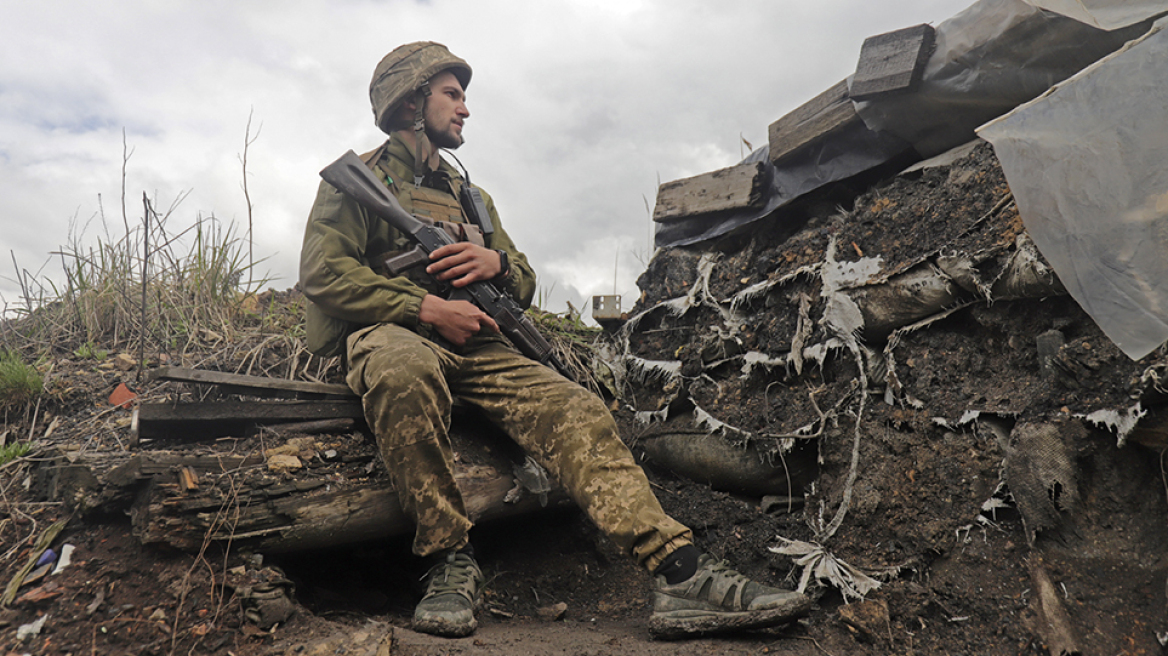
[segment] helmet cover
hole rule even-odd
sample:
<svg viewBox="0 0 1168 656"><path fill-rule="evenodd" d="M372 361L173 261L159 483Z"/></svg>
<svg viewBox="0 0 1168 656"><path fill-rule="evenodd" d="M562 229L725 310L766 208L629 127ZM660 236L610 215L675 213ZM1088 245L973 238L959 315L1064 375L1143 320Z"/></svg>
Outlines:
<svg viewBox="0 0 1168 656"><path fill-rule="evenodd" d="M370 86L370 99L377 126L388 134L394 130L393 120L398 109L420 87L435 75L445 70L450 70L466 90L469 84L472 72L468 63L451 53L444 45L434 42L415 42L397 47L383 58L376 68Z"/></svg>

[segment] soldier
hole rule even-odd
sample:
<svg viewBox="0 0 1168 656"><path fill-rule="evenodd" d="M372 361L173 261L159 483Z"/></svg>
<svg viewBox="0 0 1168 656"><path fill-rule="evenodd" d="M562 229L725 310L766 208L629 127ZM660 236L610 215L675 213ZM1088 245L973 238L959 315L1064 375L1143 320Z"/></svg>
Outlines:
<svg viewBox="0 0 1168 656"><path fill-rule="evenodd" d="M307 224L300 264L300 284L308 300L307 343L313 353L347 357L347 384L362 397L365 413L403 509L416 523L412 552L431 561L424 598L415 607L414 629L443 636L466 636L477 628L474 612L484 581L468 538L472 523L455 482L448 430L454 398L478 409L545 467L605 534L655 576L650 633L669 638L777 625L804 614L812 603L804 595L755 583L694 547L690 530L664 513L645 476L618 435L615 422L600 399L549 368L521 355L501 336L493 319L469 301L443 299L439 282L457 288L482 279L494 282L526 308L535 291L535 273L507 234L488 195L482 194L493 232L484 235L460 200L464 179L438 152L459 148L469 111L465 102L472 68L440 44L420 41L395 48L378 64L369 89L376 123L390 138L363 158L409 213L437 222L463 240L434 250L423 275L389 277L376 270L377 254L411 249L410 240L325 182L321 184Z"/></svg>

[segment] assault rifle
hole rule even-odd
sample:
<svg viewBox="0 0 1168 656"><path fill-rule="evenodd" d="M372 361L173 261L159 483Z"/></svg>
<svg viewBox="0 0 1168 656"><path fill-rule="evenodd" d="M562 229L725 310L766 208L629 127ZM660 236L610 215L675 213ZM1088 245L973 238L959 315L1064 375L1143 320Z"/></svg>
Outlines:
<svg viewBox="0 0 1168 656"><path fill-rule="evenodd" d="M371 212L416 241L424 256L412 258L413 265L429 262L429 254L442 246L456 242L447 232L406 212L384 183L376 179L369 167L351 149L319 173L324 180L356 201ZM552 367L563 373L565 369L553 352L552 347L513 299L489 281L476 281L453 291L447 300L469 300L494 319L503 334L525 355L541 363Z"/></svg>

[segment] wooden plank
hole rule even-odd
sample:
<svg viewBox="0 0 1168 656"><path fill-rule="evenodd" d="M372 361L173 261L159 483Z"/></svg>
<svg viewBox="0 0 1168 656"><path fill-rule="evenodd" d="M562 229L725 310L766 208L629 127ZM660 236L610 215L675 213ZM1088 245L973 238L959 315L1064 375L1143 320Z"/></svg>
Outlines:
<svg viewBox="0 0 1168 656"><path fill-rule="evenodd" d="M653 218L655 222L663 223L691 216L760 205L770 182L768 174L770 168L761 163L746 163L699 175L662 184L658 190Z"/></svg>
<svg viewBox="0 0 1168 656"><path fill-rule="evenodd" d="M356 396L347 385L281 379L177 367L161 367L149 373L151 379L214 385L221 386L232 392L247 393L258 396L297 396L301 398L350 398Z"/></svg>
<svg viewBox="0 0 1168 656"><path fill-rule="evenodd" d="M250 420L262 423L266 422L311 421L336 418L363 418L361 402L355 398L351 400L257 401L231 401L188 403L143 403L138 408L139 421L164 423L234 421Z"/></svg>
<svg viewBox="0 0 1168 656"><path fill-rule="evenodd" d="M364 419L361 401L354 397L346 400L265 401L261 402L233 401L170 404L166 403L141 404L135 409L132 431L136 439L166 439L175 440L210 439L229 435L240 436L253 433L260 426L297 422L312 422L334 419Z"/></svg>
<svg viewBox="0 0 1168 656"><path fill-rule="evenodd" d="M855 101L877 96L908 92L914 90L919 84L924 67L934 48L935 38L934 28L927 24L923 24L870 37L863 42L856 71L851 84L850 95Z"/></svg>
<svg viewBox="0 0 1168 656"><path fill-rule="evenodd" d="M849 95L847 81L843 80L798 108L779 119L770 125L768 131L771 162L777 162L809 145L853 123L861 121L854 108Z"/></svg>
<svg viewBox="0 0 1168 656"><path fill-rule="evenodd" d="M198 489L198 479L194 470L189 467L182 467L178 473L178 481L180 489L184 492L192 492Z"/></svg>

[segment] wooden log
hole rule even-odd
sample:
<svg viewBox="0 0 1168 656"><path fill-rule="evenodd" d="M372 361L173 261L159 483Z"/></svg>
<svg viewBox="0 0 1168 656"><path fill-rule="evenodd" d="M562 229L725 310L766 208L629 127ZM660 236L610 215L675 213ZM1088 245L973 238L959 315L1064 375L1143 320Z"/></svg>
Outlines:
<svg viewBox="0 0 1168 656"><path fill-rule="evenodd" d="M206 541L229 544L234 548L273 553L283 553L333 547L414 533L414 525L401 508L394 491L383 481L358 482L343 487L321 481L310 490L294 489L283 495L241 485L235 497L205 493L184 495L177 484L153 482L131 511L135 536L145 544L161 543L186 551L198 550ZM512 504L504 500L515 485L512 474L489 467L460 467L456 472L456 479L472 520L479 522L531 513L542 509L538 498L527 494ZM562 490L549 494L549 506L560 506L567 500Z"/></svg>
<svg viewBox="0 0 1168 656"><path fill-rule="evenodd" d="M770 159L777 164L785 158L855 123L862 123L851 101L846 80L842 80L821 94L771 124L768 130Z"/></svg>
<svg viewBox="0 0 1168 656"><path fill-rule="evenodd" d="M211 439L228 435L239 436L252 434L261 426L297 422L312 422L337 419L362 420L364 416L361 402L355 396L345 400L264 401L260 402L234 401L191 403L161 403L141 404L135 410L131 427L132 436L137 440L174 440L183 441Z"/></svg>
<svg viewBox="0 0 1168 656"><path fill-rule="evenodd" d="M380 465L373 442L358 436L336 436L296 442L302 466L289 469L271 467L265 453L222 444L198 447L199 452L155 451L65 454L43 465L39 485L52 486L50 499L64 501L75 511L114 514L130 511L134 535L144 543L163 544L186 550L196 550L208 541L257 551L288 552L325 548L413 533L414 527L401 508L389 479ZM524 460L518 447L499 433L457 418L450 433L455 453L455 478L471 516L477 523L538 512L543 508L537 495L518 491L514 467ZM560 507L570 503L560 487L547 494L547 508ZM282 445L264 440L268 452Z"/></svg>
<svg viewBox="0 0 1168 656"><path fill-rule="evenodd" d="M769 174L770 168L761 163L746 163L699 175L662 184L658 190L653 218L655 222L663 223L693 216L760 205L770 182Z"/></svg>
<svg viewBox="0 0 1168 656"><path fill-rule="evenodd" d="M290 397L304 399L314 399L333 398L342 399L356 397L347 385L308 382L194 369L175 367L160 367L149 374L150 379L213 385L220 387L226 392L269 397Z"/></svg>
<svg viewBox="0 0 1168 656"><path fill-rule="evenodd" d="M415 527L402 509L386 477L339 481L323 478L304 479L275 484L261 469L220 478L218 485L202 484L196 489L187 489L167 476L153 477L131 509L134 535L145 544L164 544L186 551L197 550L208 541L256 551L282 553L325 548L411 534ZM517 484L505 458L497 466L456 464L455 477L472 520L482 522L536 512L543 507L536 495L524 494L512 503L507 497ZM560 506L567 502L565 493L557 489L548 496L548 506Z"/></svg>
<svg viewBox="0 0 1168 656"><path fill-rule="evenodd" d="M862 44L858 65L851 84L850 97L856 101L878 96L910 92L918 86L926 63L933 51L935 39L935 29L927 23L870 37Z"/></svg>

